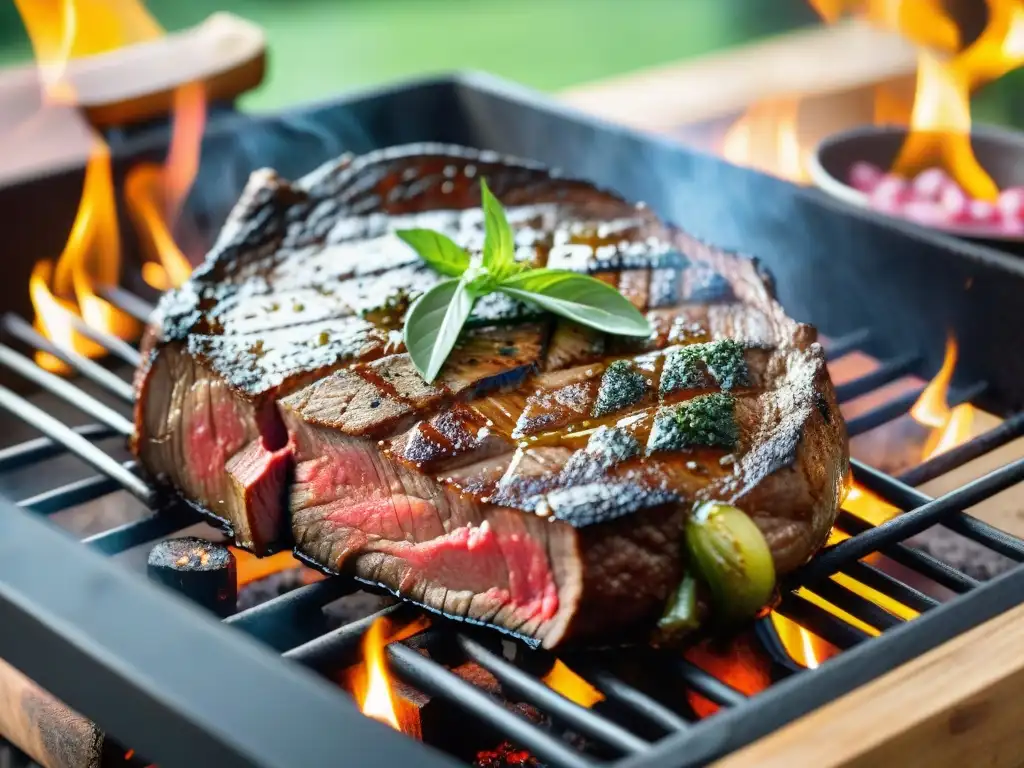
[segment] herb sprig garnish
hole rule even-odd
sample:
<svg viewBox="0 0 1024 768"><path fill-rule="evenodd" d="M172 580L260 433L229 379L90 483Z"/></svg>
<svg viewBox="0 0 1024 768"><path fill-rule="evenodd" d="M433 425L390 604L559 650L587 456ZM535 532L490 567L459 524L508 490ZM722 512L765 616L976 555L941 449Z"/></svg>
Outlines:
<svg viewBox="0 0 1024 768"><path fill-rule="evenodd" d="M410 308L405 321L404 340L415 367L428 383L433 381L455 344L476 300L491 293L500 292L576 322L610 334L645 337L651 334L650 324L641 312L612 286L589 276L566 270L535 268L516 262L514 236L502 206L481 178L482 205L485 223L485 238L482 255L472 257L444 234L428 229L400 229L396 234L416 251L424 262L448 278L427 291Z"/></svg>

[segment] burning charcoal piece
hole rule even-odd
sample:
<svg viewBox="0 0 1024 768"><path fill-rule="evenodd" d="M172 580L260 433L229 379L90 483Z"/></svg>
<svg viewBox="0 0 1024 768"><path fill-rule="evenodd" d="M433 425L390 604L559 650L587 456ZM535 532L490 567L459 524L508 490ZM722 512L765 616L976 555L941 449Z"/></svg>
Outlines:
<svg viewBox="0 0 1024 768"><path fill-rule="evenodd" d="M150 578L183 594L196 603L224 618L235 612L237 593L236 565L234 556L226 546L195 537L184 537L163 541L154 546L149 555L147 572Z"/></svg>
<svg viewBox="0 0 1024 768"><path fill-rule="evenodd" d="M247 583L238 591L237 610L243 611L274 599L305 585L306 572L303 568L290 568Z"/></svg>
<svg viewBox="0 0 1024 768"><path fill-rule="evenodd" d="M543 768L544 764L540 762L528 752L518 748L507 742L503 742L494 749L482 751L478 754L475 764L476 768Z"/></svg>

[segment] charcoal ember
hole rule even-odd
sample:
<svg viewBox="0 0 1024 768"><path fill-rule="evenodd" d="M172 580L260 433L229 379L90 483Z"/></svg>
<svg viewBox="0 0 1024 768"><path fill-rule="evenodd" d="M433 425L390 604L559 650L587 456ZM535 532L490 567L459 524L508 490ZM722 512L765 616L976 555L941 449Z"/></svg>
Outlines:
<svg viewBox="0 0 1024 768"><path fill-rule="evenodd" d="M983 581L990 580L1013 568L1017 564L1008 558L980 544L941 527L933 527L908 540L908 544L953 567L971 577Z"/></svg>
<svg viewBox="0 0 1024 768"><path fill-rule="evenodd" d="M237 595L237 575L235 558L227 546L193 536L186 536L158 542L150 551L147 562L147 574L150 579L172 589L189 598L195 603L222 617L230 615L236 609Z"/></svg>
<svg viewBox="0 0 1024 768"><path fill-rule="evenodd" d="M479 753L474 764L478 768L542 768L546 764L539 762L530 752L518 748L506 741L500 744L492 750L484 750Z"/></svg>
<svg viewBox="0 0 1024 768"><path fill-rule="evenodd" d="M250 582L241 588L238 597L238 610L242 611L264 603L288 593L306 584L304 568L293 568L271 574L267 577Z"/></svg>
<svg viewBox="0 0 1024 768"><path fill-rule="evenodd" d="M327 627L332 630L355 621L362 619L398 602L396 598L361 591L357 591L341 598L324 607L324 613Z"/></svg>

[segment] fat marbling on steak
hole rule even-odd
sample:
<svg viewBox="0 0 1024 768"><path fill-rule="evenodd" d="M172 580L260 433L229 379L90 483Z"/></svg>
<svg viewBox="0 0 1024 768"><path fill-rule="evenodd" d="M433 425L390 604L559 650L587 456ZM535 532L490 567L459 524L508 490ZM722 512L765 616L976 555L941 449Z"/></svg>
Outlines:
<svg viewBox="0 0 1024 768"><path fill-rule="evenodd" d="M147 469L231 528L238 543L262 555L288 545L326 570L352 573L430 608L501 627L552 645L653 623L680 579L683 524L697 500L721 500L742 507L763 531L781 574L803 563L823 544L834 519L848 470L847 439L815 330L786 317L755 261L717 251L658 221L650 212L583 182L561 179L539 166L457 147L421 144L339 159L293 184L268 171L255 173L210 255L185 286L163 297L138 375L134 449ZM443 231L472 252L482 248L481 175L506 207L522 261L590 273L614 285L649 316L655 331L646 341L603 335L497 295L481 300L435 383L425 384L402 347L401 322L411 299L441 279L392 233L398 228L427 227Z"/></svg>

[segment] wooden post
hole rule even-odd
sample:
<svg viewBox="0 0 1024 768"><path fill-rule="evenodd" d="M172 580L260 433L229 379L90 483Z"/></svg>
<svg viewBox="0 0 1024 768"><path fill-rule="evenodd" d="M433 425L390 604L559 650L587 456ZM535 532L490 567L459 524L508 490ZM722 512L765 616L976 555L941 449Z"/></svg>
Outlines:
<svg viewBox="0 0 1024 768"><path fill-rule="evenodd" d="M0 659L0 734L45 768L100 768L103 762L104 735L91 721L71 709L5 662Z"/></svg>
<svg viewBox="0 0 1024 768"><path fill-rule="evenodd" d="M986 766L993 768L1020 766L1024 755L1024 718L1020 693L1024 688L1024 655L1020 651L1024 638L1024 606L1020 606L950 641L715 764L715 768L789 768L796 765L829 768L840 766Z"/></svg>

